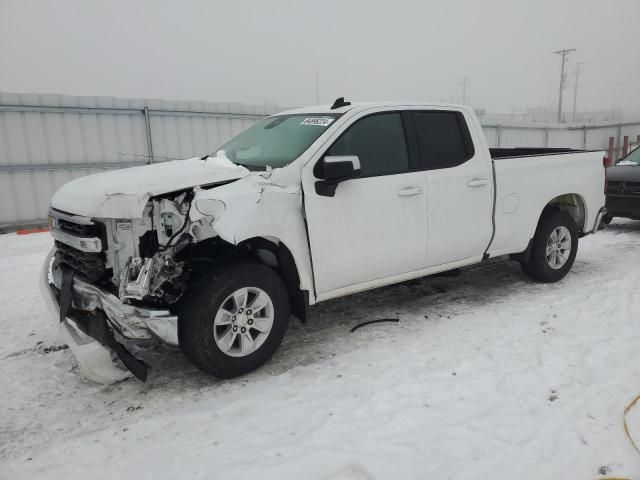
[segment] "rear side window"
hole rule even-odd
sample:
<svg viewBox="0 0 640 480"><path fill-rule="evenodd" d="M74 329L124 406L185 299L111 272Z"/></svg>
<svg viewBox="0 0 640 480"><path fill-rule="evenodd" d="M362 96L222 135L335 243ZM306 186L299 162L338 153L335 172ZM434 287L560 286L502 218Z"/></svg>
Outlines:
<svg viewBox="0 0 640 480"><path fill-rule="evenodd" d="M436 169L454 167L463 163L474 155L473 145L464 117L460 112L440 111L420 111L412 113L416 132L421 163L425 169Z"/></svg>
<svg viewBox="0 0 640 480"><path fill-rule="evenodd" d="M361 166L361 176L366 177L404 173L409 171L409 161L404 130L400 113L392 112L371 115L360 119L345 131L326 153L326 155L358 155Z"/></svg>

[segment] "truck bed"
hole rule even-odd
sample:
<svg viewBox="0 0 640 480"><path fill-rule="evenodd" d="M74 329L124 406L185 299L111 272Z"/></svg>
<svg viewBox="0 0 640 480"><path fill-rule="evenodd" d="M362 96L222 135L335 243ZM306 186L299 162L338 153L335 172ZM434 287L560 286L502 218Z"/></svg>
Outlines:
<svg viewBox="0 0 640 480"><path fill-rule="evenodd" d="M580 231L586 231L593 227L599 206L604 205L604 170L602 158L605 152L597 151L552 151L555 149L498 149L516 151L536 151L547 150L546 154L518 156L504 156L492 160L495 182L494 238L488 250L489 256L494 256L526 250L530 239L534 236L540 213L550 201L562 195L575 195L579 199L582 221L578 226Z"/></svg>
<svg viewBox="0 0 640 480"><path fill-rule="evenodd" d="M491 158L494 159L509 158L523 156L538 156L559 154L568 153L576 153L585 151L581 150L566 148L549 148L527 147L517 147L513 148L489 148Z"/></svg>

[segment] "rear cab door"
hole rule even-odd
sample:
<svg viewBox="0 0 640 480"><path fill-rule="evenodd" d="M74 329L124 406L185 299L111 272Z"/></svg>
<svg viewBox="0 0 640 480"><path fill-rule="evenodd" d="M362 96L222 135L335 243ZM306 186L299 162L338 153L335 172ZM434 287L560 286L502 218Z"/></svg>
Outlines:
<svg viewBox="0 0 640 480"><path fill-rule="evenodd" d="M483 133L474 115L462 107L416 107L411 113L410 135L414 137L427 189L428 248L428 266L432 267L453 262L467 261L473 263L481 259L491 240L493 232L493 205L494 187L492 167Z"/></svg>

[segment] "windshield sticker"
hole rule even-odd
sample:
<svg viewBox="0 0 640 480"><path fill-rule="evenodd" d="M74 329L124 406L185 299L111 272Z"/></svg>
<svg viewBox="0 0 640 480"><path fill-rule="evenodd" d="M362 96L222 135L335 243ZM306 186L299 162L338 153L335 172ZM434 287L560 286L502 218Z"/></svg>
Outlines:
<svg viewBox="0 0 640 480"><path fill-rule="evenodd" d="M328 117L308 117L302 121L300 125L305 125L328 127L334 120L334 118Z"/></svg>

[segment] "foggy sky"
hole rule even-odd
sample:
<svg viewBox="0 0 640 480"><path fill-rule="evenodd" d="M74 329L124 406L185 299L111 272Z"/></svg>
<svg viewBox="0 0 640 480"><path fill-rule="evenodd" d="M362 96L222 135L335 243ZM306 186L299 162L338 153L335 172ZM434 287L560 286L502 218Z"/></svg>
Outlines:
<svg viewBox="0 0 640 480"><path fill-rule="evenodd" d="M0 0L0 91L51 93L274 104L284 106L316 104L316 68L319 72L321 102L326 103L341 95L357 101L398 99L461 102L461 76L469 76L468 95L473 106L497 112L557 104L560 58L551 52L563 48L577 48L569 62L585 62L578 92L578 110L617 108L640 113L640 0L422 0L367 1L299 0L174 1L154 0L92 0L56 1ZM564 109L571 111L573 98L573 68L570 64Z"/></svg>

